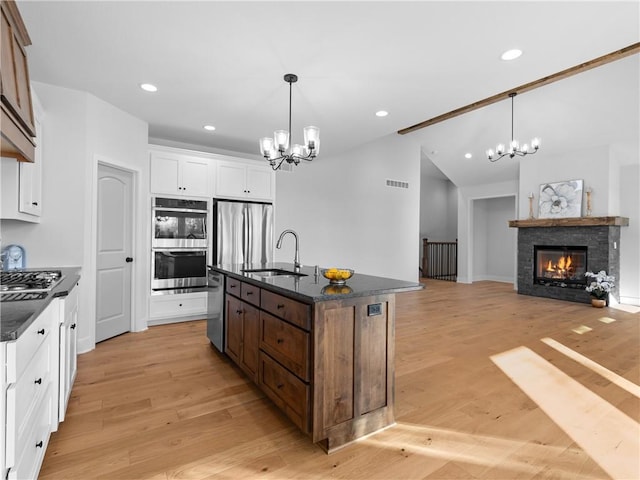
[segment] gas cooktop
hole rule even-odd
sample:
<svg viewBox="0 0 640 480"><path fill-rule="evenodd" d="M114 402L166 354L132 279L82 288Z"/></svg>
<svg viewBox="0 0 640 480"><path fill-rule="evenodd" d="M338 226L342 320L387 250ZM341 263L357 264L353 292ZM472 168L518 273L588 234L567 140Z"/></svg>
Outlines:
<svg viewBox="0 0 640 480"><path fill-rule="evenodd" d="M36 300L45 298L50 290L63 278L61 272L57 270L34 271L12 270L13 271L0 272L0 298L3 302L21 300Z"/></svg>

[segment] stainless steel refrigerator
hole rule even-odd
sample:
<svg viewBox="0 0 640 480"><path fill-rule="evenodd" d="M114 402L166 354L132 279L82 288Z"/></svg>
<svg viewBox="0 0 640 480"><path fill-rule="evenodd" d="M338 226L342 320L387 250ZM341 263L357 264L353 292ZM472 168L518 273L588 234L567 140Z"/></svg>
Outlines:
<svg viewBox="0 0 640 480"><path fill-rule="evenodd" d="M273 205L266 203L218 200L214 199L212 206L213 229L212 242L212 263L221 265L236 264L261 264L273 262ZM208 301L207 334L213 345L221 352L225 351L224 334L224 285L223 276L209 269L208 276Z"/></svg>

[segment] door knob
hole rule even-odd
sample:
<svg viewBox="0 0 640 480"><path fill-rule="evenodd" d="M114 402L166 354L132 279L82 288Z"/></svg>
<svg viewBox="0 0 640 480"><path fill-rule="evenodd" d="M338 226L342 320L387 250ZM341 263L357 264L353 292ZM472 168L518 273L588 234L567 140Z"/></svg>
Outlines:
<svg viewBox="0 0 640 480"><path fill-rule="evenodd" d="M126 257L125 261L128 263L129 263L133 262L133 258L131 257Z"/></svg>

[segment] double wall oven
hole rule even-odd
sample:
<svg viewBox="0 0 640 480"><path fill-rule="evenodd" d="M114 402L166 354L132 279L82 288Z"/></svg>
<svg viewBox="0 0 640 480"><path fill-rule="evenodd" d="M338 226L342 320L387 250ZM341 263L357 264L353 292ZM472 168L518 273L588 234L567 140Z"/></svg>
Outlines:
<svg viewBox="0 0 640 480"><path fill-rule="evenodd" d="M154 197L152 201L152 219L151 288L153 294L185 293L191 291L205 291L207 283L207 201Z"/></svg>

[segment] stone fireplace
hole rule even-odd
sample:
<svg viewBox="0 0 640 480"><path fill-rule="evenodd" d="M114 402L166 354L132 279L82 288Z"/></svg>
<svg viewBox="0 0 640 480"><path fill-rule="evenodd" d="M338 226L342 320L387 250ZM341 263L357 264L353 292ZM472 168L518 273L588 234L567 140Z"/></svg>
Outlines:
<svg viewBox="0 0 640 480"><path fill-rule="evenodd" d="M518 228L518 244L517 283L518 293L523 294L586 303L590 303L590 296L584 289L587 282L584 274L587 270L596 272L603 270L616 277L616 286L619 280L620 226L628 226L628 219L621 217L579 217L568 218L518 220L510 221L508 226ZM612 293L613 298L619 299L617 286Z"/></svg>

